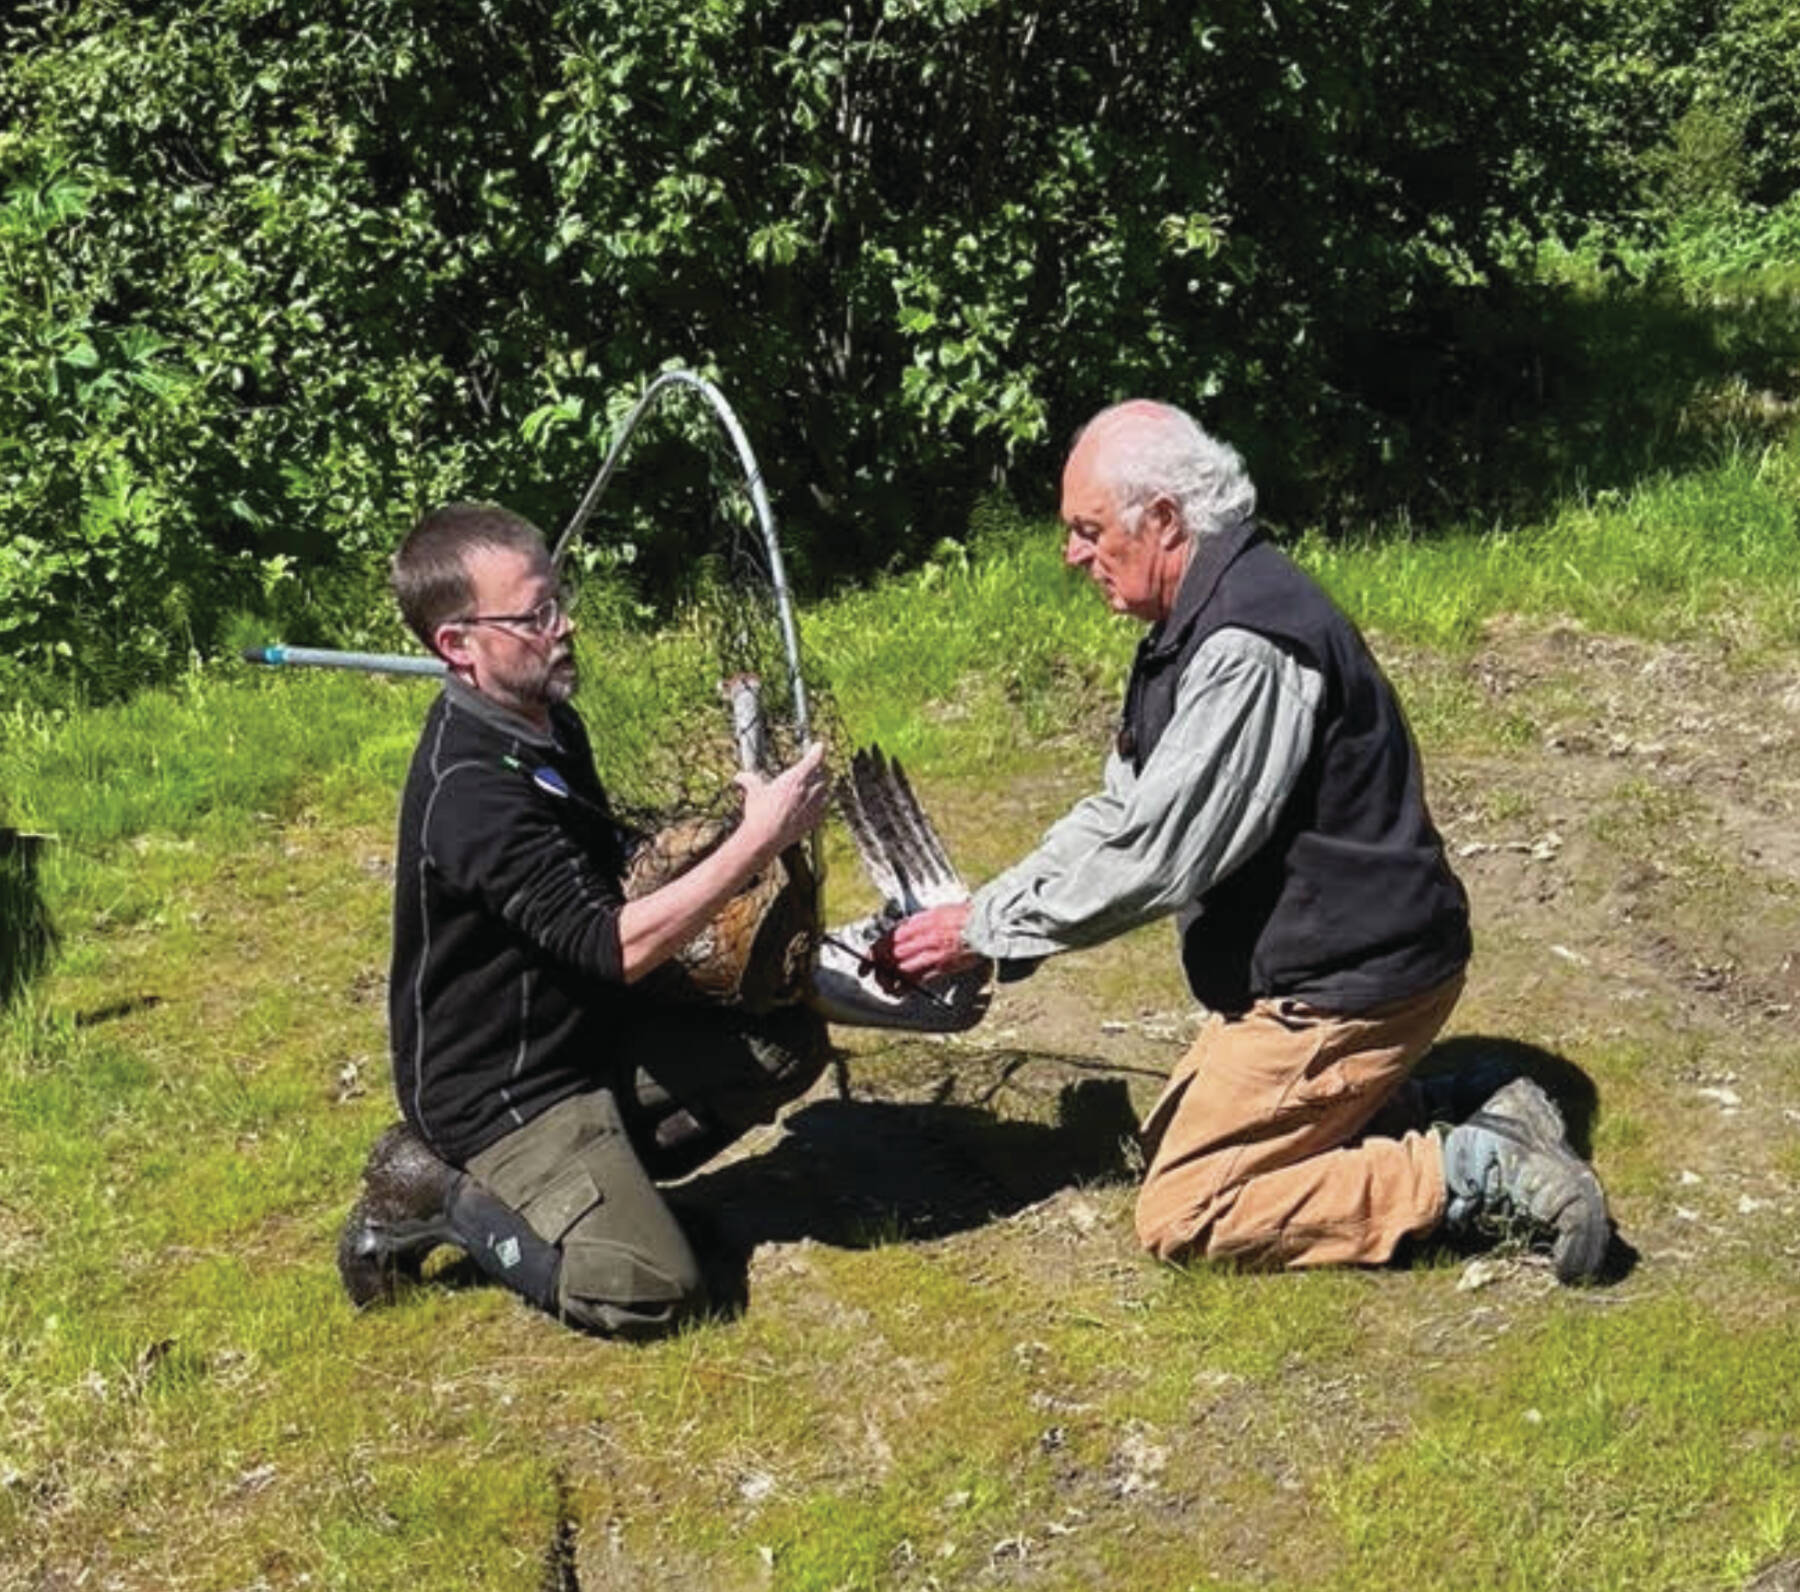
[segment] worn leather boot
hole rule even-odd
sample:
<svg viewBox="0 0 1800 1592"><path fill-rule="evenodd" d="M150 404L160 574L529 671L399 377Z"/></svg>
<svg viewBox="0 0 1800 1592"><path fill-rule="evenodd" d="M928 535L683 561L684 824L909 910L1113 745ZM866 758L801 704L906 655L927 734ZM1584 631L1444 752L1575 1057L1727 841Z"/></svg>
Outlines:
<svg viewBox="0 0 1800 1592"><path fill-rule="evenodd" d="M418 1280L425 1257L438 1245L458 1242L448 1217L451 1191L461 1173L437 1157L403 1122L386 1129L374 1146L364 1167L362 1192L343 1227L337 1252L340 1278L353 1306L359 1309L393 1300L399 1279Z"/></svg>
<svg viewBox="0 0 1800 1592"><path fill-rule="evenodd" d="M1610 1245L1611 1225L1604 1192L1594 1171L1574 1154L1564 1138L1561 1114L1534 1081L1521 1077L1496 1093L1468 1121L1450 1130L1443 1140L1444 1174L1449 1197L1445 1224L1458 1230L1480 1223L1517 1221L1551 1235L1555 1273L1563 1283L1592 1279L1600 1270Z"/></svg>

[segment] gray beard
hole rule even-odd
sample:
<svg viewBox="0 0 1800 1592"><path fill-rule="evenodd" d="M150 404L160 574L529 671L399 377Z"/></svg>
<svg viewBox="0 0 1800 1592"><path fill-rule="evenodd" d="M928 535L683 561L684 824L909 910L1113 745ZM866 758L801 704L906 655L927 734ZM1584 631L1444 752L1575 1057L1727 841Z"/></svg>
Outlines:
<svg viewBox="0 0 1800 1592"><path fill-rule="evenodd" d="M547 702L553 705L565 704L572 698L579 684L578 668L572 656L567 664L553 671L546 683L544 693Z"/></svg>

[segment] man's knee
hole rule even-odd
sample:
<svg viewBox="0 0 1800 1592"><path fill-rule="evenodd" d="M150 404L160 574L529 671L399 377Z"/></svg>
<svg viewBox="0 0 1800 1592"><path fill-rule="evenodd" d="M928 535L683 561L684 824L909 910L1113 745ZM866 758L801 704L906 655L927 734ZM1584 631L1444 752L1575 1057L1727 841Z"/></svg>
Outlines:
<svg viewBox="0 0 1800 1592"><path fill-rule="evenodd" d="M639 1162L610 1091L596 1090L558 1105L497 1147L489 1162L470 1169L494 1180L500 1195L511 1200L537 1240L553 1248L557 1259L552 1297L536 1300L570 1324L607 1335L640 1335L666 1330L692 1311L704 1298L700 1270L683 1230Z"/></svg>
<svg viewBox="0 0 1800 1592"><path fill-rule="evenodd" d="M1162 1262L1209 1258L1216 1222L1230 1205L1235 1191L1231 1189L1212 1189L1196 1192L1191 1186L1181 1187L1177 1178L1159 1178L1152 1174L1140 1189L1134 1213L1134 1224L1139 1246Z"/></svg>
<svg viewBox="0 0 1800 1592"><path fill-rule="evenodd" d="M1134 1213L1135 1232L1140 1246L1157 1259L1167 1261L1177 1258L1193 1244L1192 1226L1175 1205L1164 1197L1154 1182L1147 1181L1139 1192Z"/></svg>
<svg viewBox="0 0 1800 1592"><path fill-rule="evenodd" d="M698 1311L705 1303L704 1281L692 1251L685 1245L665 1245L653 1251L613 1239L572 1237L564 1242L558 1301L560 1317L573 1326L605 1336L646 1337L669 1331Z"/></svg>

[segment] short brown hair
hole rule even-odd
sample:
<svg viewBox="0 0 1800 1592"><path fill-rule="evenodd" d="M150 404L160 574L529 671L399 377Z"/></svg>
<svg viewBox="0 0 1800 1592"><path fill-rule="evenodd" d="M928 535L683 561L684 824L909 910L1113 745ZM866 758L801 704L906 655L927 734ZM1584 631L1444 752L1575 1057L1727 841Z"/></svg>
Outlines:
<svg viewBox="0 0 1800 1592"><path fill-rule="evenodd" d="M467 554L478 548L510 549L529 554L544 548L545 540L538 528L518 514L494 504L462 502L442 506L423 517L408 534L391 561L391 582L404 622L427 648L435 651L435 630L468 610L473 598L466 565Z"/></svg>

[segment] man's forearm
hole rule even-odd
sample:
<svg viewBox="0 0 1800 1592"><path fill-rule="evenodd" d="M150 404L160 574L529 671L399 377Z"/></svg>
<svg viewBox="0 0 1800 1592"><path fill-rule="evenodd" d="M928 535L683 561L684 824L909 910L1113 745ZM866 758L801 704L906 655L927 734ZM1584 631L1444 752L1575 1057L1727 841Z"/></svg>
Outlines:
<svg viewBox="0 0 1800 1592"><path fill-rule="evenodd" d="M623 978L629 985L653 971L702 930L734 894L790 845L797 844L818 825L829 793L824 744L814 742L793 764L769 779L746 771L735 778L742 793L743 813L737 825L717 849L679 877L622 908L618 921Z"/></svg>
<svg viewBox="0 0 1800 1592"><path fill-rule="evenodd" d="M697 934L770 859L740 828L697 864L663 886L622 906L618 920L623 980L628 984L635 983L673 956Z"/></svg>

